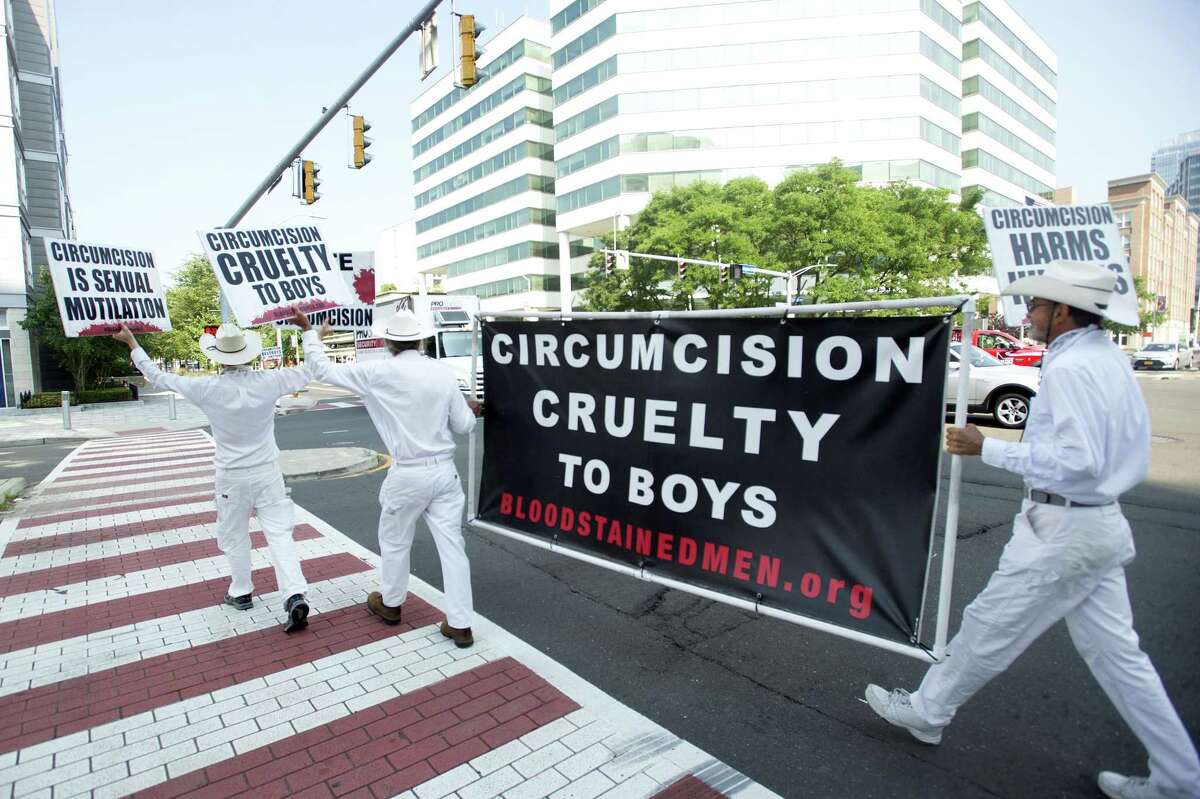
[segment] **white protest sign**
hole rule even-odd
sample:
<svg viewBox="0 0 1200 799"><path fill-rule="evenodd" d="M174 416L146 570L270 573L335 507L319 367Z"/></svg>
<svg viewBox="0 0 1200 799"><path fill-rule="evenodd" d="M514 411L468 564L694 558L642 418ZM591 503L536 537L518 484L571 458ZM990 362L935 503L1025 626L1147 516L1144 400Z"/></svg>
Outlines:
<svg viewBox="0 0 1200 799"><path fill-rule="evenodd" d="M354 297L317 226L301 226L253 229L217 229L197 232L219 283L239 323L245 328L291 317L293 304L309 313L354 303Z"/></svg>
<svg viewBox="0 0 1200 799"><path fill-rule="evenodd" d="M355 333L355 353L357 362L362 362L390 357L384 339L369 337L369 333L361 331Z"/></svg>
<svg viewBox="0 0 1200 799"><path fill-rule="evenodd" d="M332 309L308 312L309 321L314 328L327 323L332 330L348 331L368 331L373 323L374 313L375 283L374 251L334 253L330 257L352 293L353 301ZM278 327L293 328L297 327L288 320L276 322Z"/></svg>
<svg viewBox="0 0 1200 799"><path fill-rule="evenodd" d="M263 360L278 360L282 359L282 346L271 346L269 347L263 347L260 356Z"/></svg>
<svg viewBox="0 0 1200 799"><path fill-rule="evenodd" d="M124 324L134 333L171 331L163 290L153 255L150 251L46 238L45 248L65 335L69 338L115 334Z"/></svg>
<svg viewBox="0 0 1200 799"><path fill-rule="evenodd" d="M1042 273L1046 264L1056 260L1090 262L1114 272L1119 278L1107 316L1118 324L1136 326L1139 321L1138 305L1133 278L1126 259L1120 234L1109 204L1096 205L981 208L993 261L994 272L1001 290L1017 279ZM1003 297L1006 324L1014 327L1022 324L1028 312L1026 297Z"/></svg>

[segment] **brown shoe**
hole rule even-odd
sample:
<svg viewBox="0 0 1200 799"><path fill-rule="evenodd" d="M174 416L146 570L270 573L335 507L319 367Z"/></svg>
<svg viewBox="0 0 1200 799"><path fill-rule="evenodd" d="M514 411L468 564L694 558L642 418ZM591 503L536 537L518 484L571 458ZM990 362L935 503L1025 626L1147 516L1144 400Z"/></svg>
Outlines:
<svg viewBox="0 0 1200 799"><path fill-rule="evenodd" d="M370 613L380 618L386 623L390 625L398 625L401 621L402 609L400 606L394 607L387 606L382 599L382 594L377 591L369 594L367 601L367 607Z"/></svg>
<svg viewBox="0 0 1200 799"><path fill-rule="evenodd" d="M440 629L442 635L453 640L458 648L467 648L473 645L473 637L471 628L456 628L449 626L448 621L442 621Z"/></svg>

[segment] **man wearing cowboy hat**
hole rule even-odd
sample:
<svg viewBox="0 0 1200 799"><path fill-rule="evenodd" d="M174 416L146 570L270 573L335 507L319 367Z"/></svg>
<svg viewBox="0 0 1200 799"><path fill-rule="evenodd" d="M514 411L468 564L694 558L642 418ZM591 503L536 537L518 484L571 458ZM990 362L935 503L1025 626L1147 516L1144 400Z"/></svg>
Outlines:
<svg viewBox="0 0 1200 799"><path fill-rule="evenodd" d="M200 349L207 358L223 367L218 377L184 377L164 372L153 363L126 327L113 337L129 346L134 366L144 375L150 385L175 391L200 408L208 416L215 442L217 543L228 559L232 579L224 603L243 611L252 608L251 551L249 529L250 514L255 512L265 535L287 616L284 632L293 632L306 627L309 608L304 596L307 586L293 541L294 507L285 490L274 432L274 405L280 397L302 389L308 382L307 374L299 368L255 372L245 367L261 354L261 338L255 331L242 331L234 324L222 324L214 335L206 333L199 338Z"/></svg>
<svg viewBox="0 0 1200 799"><path fill-rule="evenodd" d="M297 306L293 320L303 331L305 366L314 379L358 392L393 461L379 493L381 512L378 533L381 557L381 591L369 594L366 607L389 624L399 623L410 576L410 552L418 517L423 517L433 536L441 563L447 608L440 631L460 648L471 647L473 606L469 566L462 529L465 496L453 460L455 444L452 434L468 434L482 411L482 403L464 400L453 372L435 360L423 356L421 342L435 334L410 311L401 310L389 319L377 319L372 329L373 336L385 339L392 358L353 364L333 364L327 359L320 337Z"/></svg>
<svg viewBox="0 0 1200 799"><path fill-rule="evenodd" d="M958 709L1053 624L1064 617L1073 642L1095 678L1149 753L1149 778L1100 772L1098 784L1108 797L1200 797L1200 760L1133 628L1124 568L1135 556L1131 531L1118 503L1119 497L1145 478L1149 464L1151 423L1128 360L1100 328L1117 282L1114 273L1093 264L1058 261L1048 265L1043 274L1014 281L1001 293L1030 298L1028 311L1033 337L1047 343L1038 396L1034 399L1023 439L1016 443L983 436L974 425L947 430L947 450L954 455L981 455L984 462L1024 477L1025 497L997 569L984 589L964 611L962 623L943 660L930 668L915 693L869 685L865 696L872 709L891 724L905 728L919 741L936 745Z"/></svg>

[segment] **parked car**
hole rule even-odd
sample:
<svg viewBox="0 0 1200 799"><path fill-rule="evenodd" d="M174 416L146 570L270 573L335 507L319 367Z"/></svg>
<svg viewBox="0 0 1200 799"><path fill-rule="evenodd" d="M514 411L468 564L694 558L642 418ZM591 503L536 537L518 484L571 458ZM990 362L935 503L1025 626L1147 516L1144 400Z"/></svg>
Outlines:
<svg viewBox="0 0 1200 799"><path fill-rule="evenodd" d="M1037 394L1041 369L1005 363L977 347L970 347L971 368L968 380L968 412L974 414L990 414L998 426L1011 429L1023 428L1029 415L1031 399ZM961 347L961 343L952 343L950 355L950 367L945 389L946 406L951 409L956 405Z"/></svg>
<svg viewBox="0 0 1200 799"><path fill-rule="evenodd" d="M1037 366L1044 355L1046 347L1039 345L1027 345L1012 335L1000 330L983 329L972 331L972 344L998 359L1020 366ZM955 329L952 333L952 341L959 342L962 338L962 329Z"/></svg>
<svg viewBox="0 0 1200 799"><path fill-rule="evenodd" d="M1161 342L1148 344L1131 356L1133 369L1177 369L1191 368L1193 364L1193 356L1191 348L1187 344Z"/></svg>

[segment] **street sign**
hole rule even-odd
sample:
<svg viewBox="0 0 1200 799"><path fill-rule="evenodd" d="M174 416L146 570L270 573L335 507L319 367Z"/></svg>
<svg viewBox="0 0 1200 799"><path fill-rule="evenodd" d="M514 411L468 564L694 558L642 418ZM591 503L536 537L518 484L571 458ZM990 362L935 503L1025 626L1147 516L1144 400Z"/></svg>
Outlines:
<svg viewBox="0 0 1200 799"><path fill-rule="evenodd" d="M751 275L759 273L759 268L755 266L747 264L740 264L740 270L743 275Z"/></svg>

